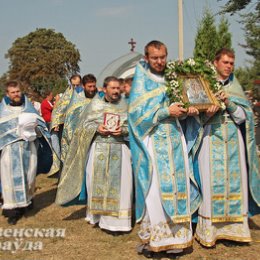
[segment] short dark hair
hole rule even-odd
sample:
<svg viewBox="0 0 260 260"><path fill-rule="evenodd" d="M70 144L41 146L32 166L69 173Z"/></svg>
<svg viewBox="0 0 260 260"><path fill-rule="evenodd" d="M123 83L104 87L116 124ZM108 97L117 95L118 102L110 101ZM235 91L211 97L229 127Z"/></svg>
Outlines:
<svg viewBox="0 0 260 260"><path fill-rule="evenodd" d="M104 79L103 88L106 88L108 84L112 81L115 81L120 82L118 78L114 76L109 76Z"/></svg>
<svg viewBox="0 0 260 260"><path fill-rule="evenodd" d="M5 86L6 92L8 88L11 87L17 87L21 88L21 84L17 81L15 80L11 80L7 82Z"/></svg>
<svg viewBox="0 0 260 260"><path fill-rule="evenodd" d="M235 54L233 50L226 48L222 48L218 50L215 55L214 62L215 60L217 61L222 57L220 56L226 55L232 58L235 58Z"/></svg>
<svg viewBox="0 0 260 260"><path fill-rule="evenodd" d="M159 41L155 40L154 40L152 41L151 41L145 46L144 50L145 56L148 56L149 53L148 50L149 47L153 47L157 49L160 49L162 46L165 47L166 51L166 54L168 54L166 45L163 43Z"/></svg>
<svg viewBox="0 0 260 260"><path fill-rule="evenodd" d="M49 96L52 92L52 90L50 89L46 89L43 94L44 98L45 97Z"/></svg>
<svg viewBox="0 0 260 260"><path fill-rule="evenodd" d="M82 80L82 84L84 85L89 82L96 82L97 81L95 76L92 74L87 74L83 76Z"/></svg>
<svg viewBox="0 0 260 260"><path fill-rule="evenodd" d="M72 79L74 79L79 78L81 83L82 79L80 75L78 74L73 74L70 78L70 83Z"/></svg>
<svg viewBox="0 0 260 260"><path fill-rule="evenodd" d="M120 85L124 84L125 80L124 78L118 78L118 80L120 84Z"/></svg>
<svg viewBox="0 0 260 260"><path fill-rule="evenodd" d="M133 77L129 77L131 78L126 78L125 81L125 83L131 85L133 80Z"/></svg>

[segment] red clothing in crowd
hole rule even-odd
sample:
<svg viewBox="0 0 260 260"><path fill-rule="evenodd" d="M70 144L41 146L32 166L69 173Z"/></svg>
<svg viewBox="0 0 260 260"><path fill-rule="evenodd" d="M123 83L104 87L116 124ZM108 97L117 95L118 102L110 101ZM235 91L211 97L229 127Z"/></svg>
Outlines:
<svg viewBox="0 0 260 260"><path fill-rule="evenodd" d="M46 123L51 122L51 116L53 108L53 104L49 101L50 100L44 99L41 104L41 110L42 116Z"/></svg>

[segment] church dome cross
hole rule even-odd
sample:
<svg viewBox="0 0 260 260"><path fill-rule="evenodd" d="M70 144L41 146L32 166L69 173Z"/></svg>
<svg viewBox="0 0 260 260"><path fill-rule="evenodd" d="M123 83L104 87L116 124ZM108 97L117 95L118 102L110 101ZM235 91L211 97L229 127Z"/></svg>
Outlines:
<svg viewBox="0 0 260 260"><path fill-rule="evenodd" d="M131 40L127 43L131 45L131 47L130 51L134 52L135 46L136 48L136 43L133 39L132 37Z"/></svg>

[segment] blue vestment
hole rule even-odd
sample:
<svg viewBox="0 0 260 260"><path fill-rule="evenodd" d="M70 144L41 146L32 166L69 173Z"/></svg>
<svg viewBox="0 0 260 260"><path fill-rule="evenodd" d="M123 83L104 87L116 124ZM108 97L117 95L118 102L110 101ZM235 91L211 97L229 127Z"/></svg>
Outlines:
<svg viewBox="0 0 260 260"><path fill-rule="evenodd" d="M52 162L52 151L49 144L49 135L47 127L44 121L26 97L23 97L24 104L16 110L9 106L9 98L5 96L0 105L0 140L1 162L1 171L3 190L4 203L3 208L8 208L25 207L30 203L30 199L34 192L33 182L34 183L36 171L39 173L47 173L50 169ZM31 114L37 118L37 122L38 138L33 141L25 140L19 131L19 116L23 114Z"/></svg>
<svg viewBox="0 0 260 260"><path fill-rule="evenodd" d="M145 200L151 184L151 179L153 168L151 159L148 150L144 143L144 139L148 136L152 138L153 146L153 150L156 166L156 170L159 176L159 185L163 207L169 217L174 223L190 221L190 215L198 206L200 199L199 192L195 189L196 185L192 185L193 189L192 198L190 197L186 183L186 178L185 174L187 165L185 165L184 154L189 152L183 149L181 137L181 128L178 120L170 116L168 108L169 103L164 82L155 81L150 73L149 75L149 68L147 63L140 61L136 68L134 79L131 89L129 100L128 120L129 126L130 147L132 152L133 168L135 176L136 200L136 218L138 222L143 218L145 211Z"/></svg>

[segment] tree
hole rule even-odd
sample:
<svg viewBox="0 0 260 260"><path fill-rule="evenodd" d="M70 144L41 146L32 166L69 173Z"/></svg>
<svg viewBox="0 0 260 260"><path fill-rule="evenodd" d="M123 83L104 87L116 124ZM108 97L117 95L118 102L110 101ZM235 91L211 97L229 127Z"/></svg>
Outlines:
<svg viewBox="0 0 260 260"><path fill-rule="evenodd" d="M231 15L232 15L237 12L246 8L252 1L253 0L229 0L222 9L221 13L231 13ZM221 1L223 0L219 0L217 1Z"/></svg>
<svg viewBox="0 0 260 260"><path fill-rule="evenodd" d="M4 95L4 83L2 82L0 82L0 103Z"/></svg>
<svg viewBox="0 0 260 260"><path fill-rule="evenodd" d="M54 32L54 30L41 28L21 38L15 40L5 57L11 60L8 73L9 78L13 78L21 81L25 86L29 86L33 91L42 92L47 88L54 88L73 74L80 71L79 70L78 62L80 61L80 55L74 44L66 40L63 34Z"/></svg>
<svg viewBox="0 0 260 260"><path fill-rule="evenodd" d="M260 4L258 5L258 9L254 14L253 12L249 14L245 15L242 15L243 19L242 23L244 24L245 38L246 44L240 44L246 49L246 53L253 59L252 62L252 69L256 72L255 77L260 71Z"/></svg>
<svg viewBox="0 0 260 260"><path fill-rule="evenodd" d="M0 102L5 94L5 84L7 81L7 75L5 72L0 78Z"/></svg>
<svg viewBox="0 0 260 260"><path fill-rule="evenodd" d="M195 40L195 46L194 51L193 53L195 58L200 58L209 60L213 60L215 52L217 51L218 41L217 30L215 25L215 21L214 17L211 12L207 9L205 9L202 19L199 24Z"/></svg>
<svg viewBox="0 0 260 260"><path fill-rule="evenodd" d="M229 13L233 14L242 10L249 6L249 4L253 4L250 9L251 11L254 6L255 6L255 10L252 11L247 14L241 14L241 19L242 17L241 23L244 24L244 27L246 44L241 44L246 50L247 54L251 56L256 60L259 60L260 56L260 2L254 4L252 0L229 0L222 9L221 13Z"/></svg>
<svg viewBox="0 0 260 260"><path fill-rule="evenodd" d="M245 69L240 69L237 75L240 81L244 81L244 85L245 83L247 89L252 88L252 81L260 77L260 17L260 2L255 2L252 0L229 0L222 9L221 13L231 13L231 15L244 11L245 8L249 8L250 12L246 14L240 14L241 22L244 26L245 36L245 40L246 44L241 44L241 46L245 48L246 52L251 58L251 62L250 66ZM245 80L247 77L247 81Z"/></svg>
<svg viewBox="0 0 260 260"><path fill-rule="evenodd" d="M235 70L235 74L244 90L249 90L253 88L252 73L251 69L249 67L245 67L243 68L239 67L239 68Z"/></svg>
<svg viewBox="0 0 260 260"><path fill-rule="evenodd" d="M218 28L216 27L214 16L209 9L205 9L202 19L200 22L195 40L194 57L208 60L213 61L214 57L217 50L223 47L232 48L231 34L229 31L229 24L227 19L223 15L220 21Z"/></svg>
<svg viewBox="0 0 260 260"><path fill-rule="evenodd" d="M232 47L232 42L231 38L232 36L230 32L229 31L229 23L227 19L223 16L222 16L219 24L217 32L218 36L218 49L223 48L227 48L231 49Z"/></svg>

